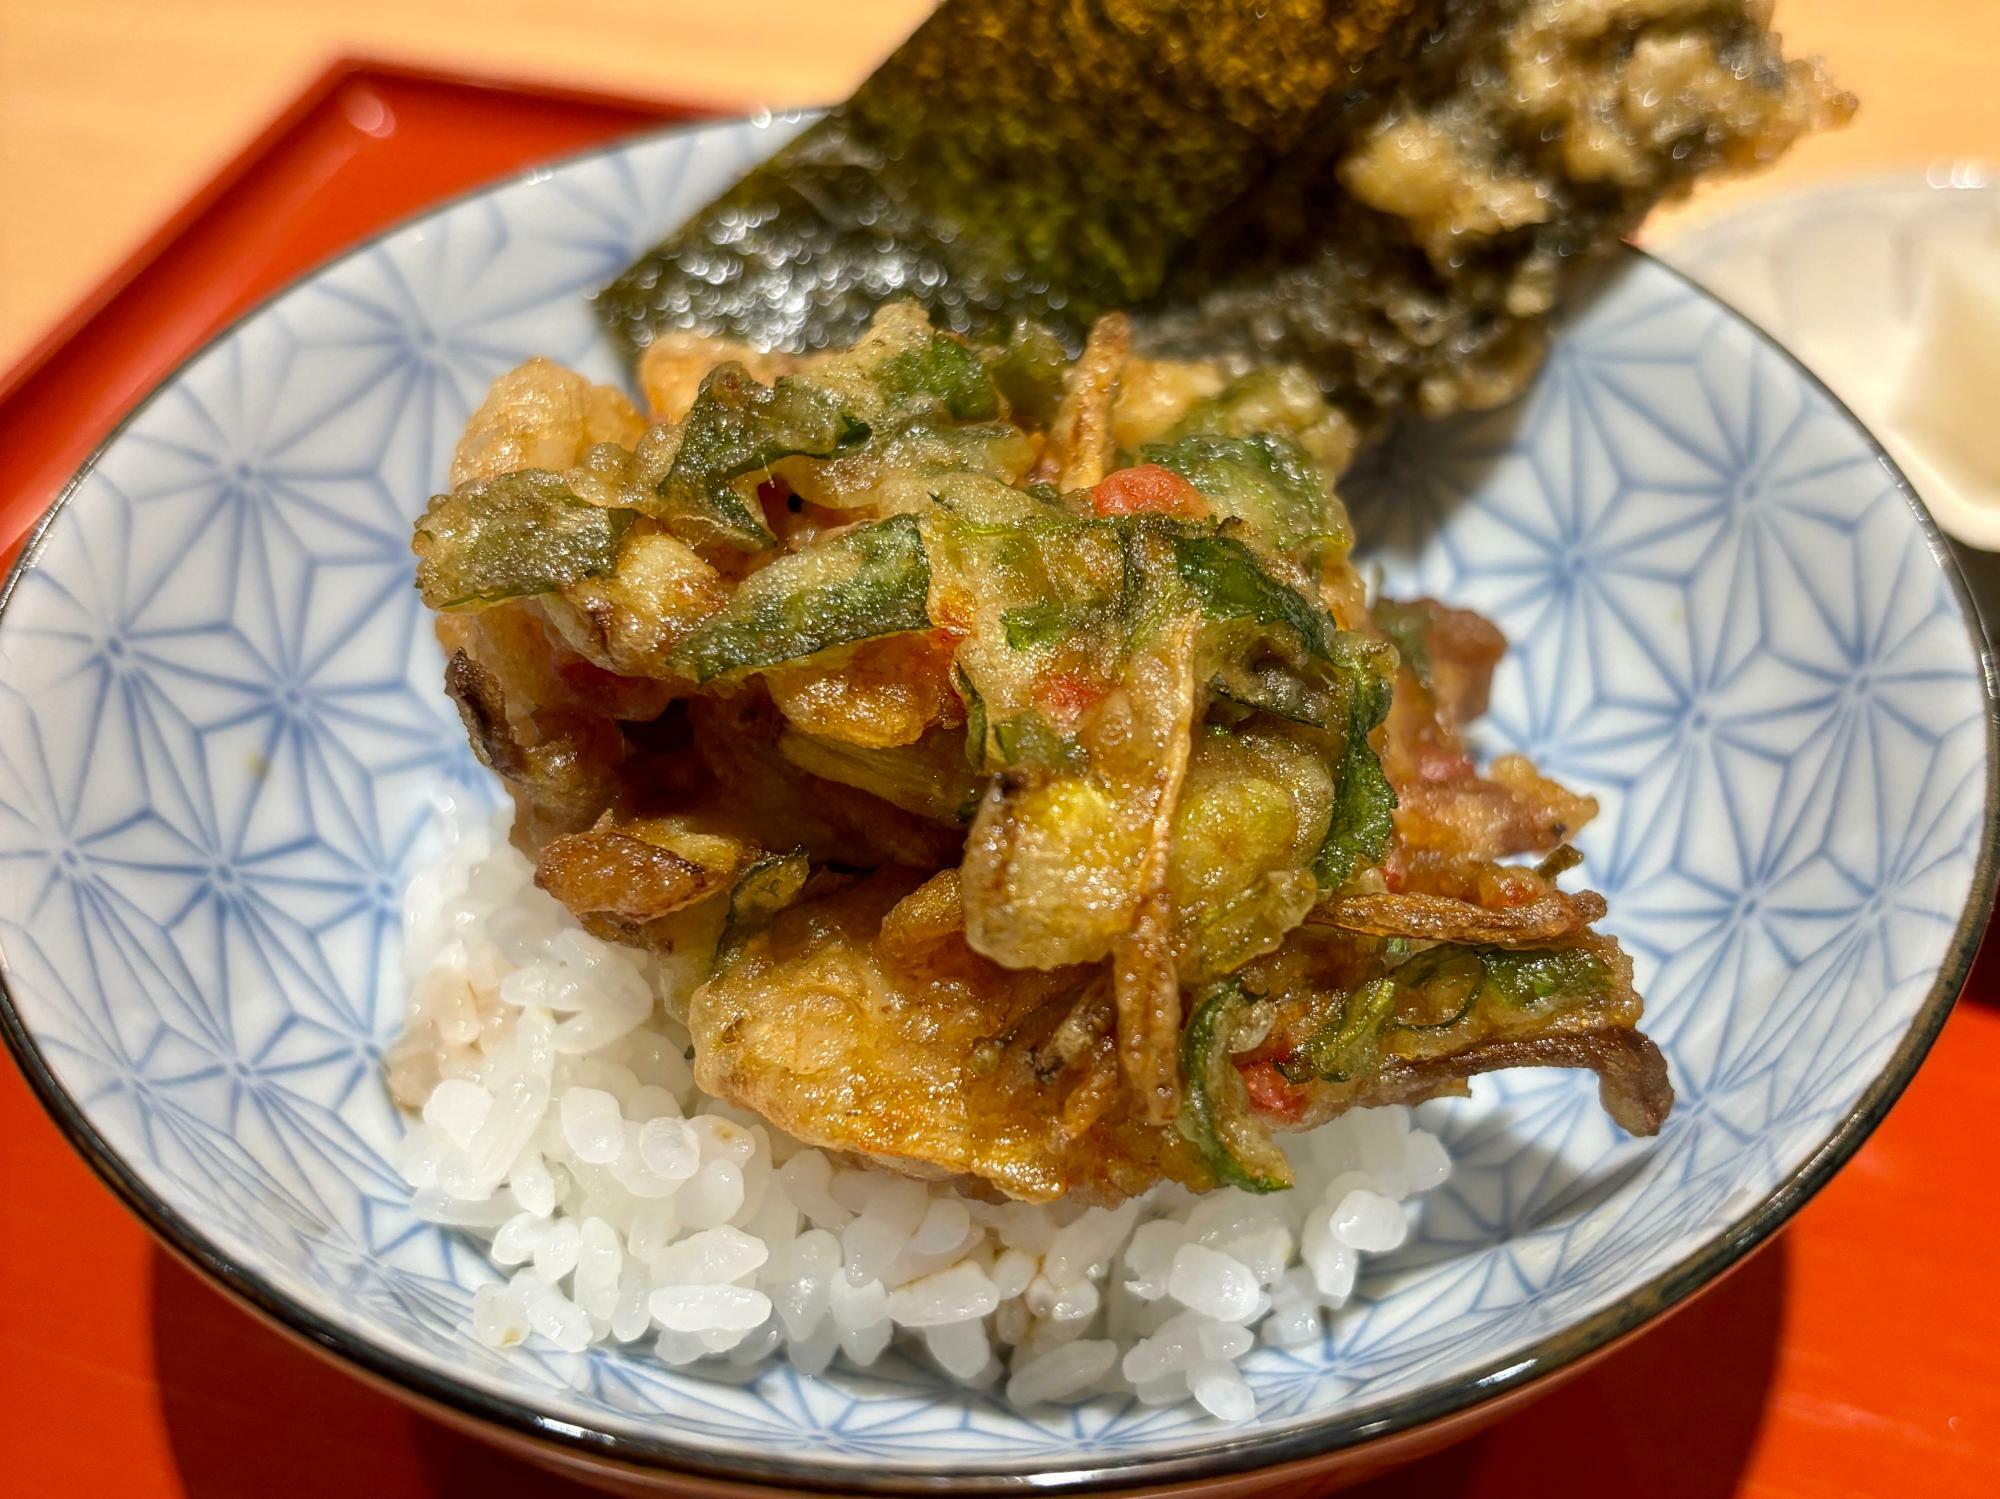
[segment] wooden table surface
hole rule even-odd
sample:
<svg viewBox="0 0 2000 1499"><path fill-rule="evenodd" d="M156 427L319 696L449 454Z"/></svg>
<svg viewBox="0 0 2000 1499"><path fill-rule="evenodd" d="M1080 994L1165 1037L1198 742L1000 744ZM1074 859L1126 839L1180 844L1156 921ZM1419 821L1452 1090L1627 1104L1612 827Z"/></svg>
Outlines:
<svg viewBox="0 0 2000 1499"><path fill-rule="evenodd" d="M930 7L930 0L562 0L0 0L0 365L2 369L336 54L357 53L659 97L780 106L841 97ZM1866 104L1853 128L1802 147L1776 172L1753 183L1723 188L1678 213L1702 213L1785 182L1923 164L1946 155L2000 156L2000 91L1992 81L2000 49L2000 0L1778 0L1780 22L1799 50L1821 52Z"/></svg>

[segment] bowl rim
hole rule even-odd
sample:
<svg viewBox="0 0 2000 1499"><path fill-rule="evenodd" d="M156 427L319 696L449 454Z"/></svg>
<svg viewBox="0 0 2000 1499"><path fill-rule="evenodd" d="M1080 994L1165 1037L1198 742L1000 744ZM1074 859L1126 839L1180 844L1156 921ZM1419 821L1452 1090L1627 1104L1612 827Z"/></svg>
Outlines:
<svg viewBox="0 0 2000 1499"><path fill-rule="evenodd" d="M1422 1427L1556 1375L1654 1320L1718 1278L1775 1234L1858 1150L1903 1092L1932 1046L1968 977L1991 915L2000 867L2000 673L1960 567L1922 499L1877 438L1823 381L1750 318L1660 258L1630 246L1624 254L1649 262L1734 318L1786 363L1861 435L1906 505L1954 598L1978 667L1985 708L1983 830L1966 899L1935 978L1890 1059L1823 1141L1763 1199L1685 1256L1597 1314L1457 1378L1279 1432L1239 1431L1181 1452L1106 1456L1077 1467L1029 1468L978 1459L889 1471L827 1466L803 1457L722 1451L661 1435L620 1433L551 1416L526 1399L486 1391L426 1367L307 1307L222 1248L150 1187L105 1140L50 1067L14 1000L4 953L0 951L0 1035L44 1110L99 1178L170 1252L259 1319L381 1389L452 1419L486 1425L573 1458L649 1476L684 1475L728 1486L773 1485L822 1494L1088 1492L1234 1475L1322 1458ZM301 286L405 231L489 196L661 139L742 125L743 115L690 122L640 132L495 179L404 217L321 259L238 314L172 367L105 435L33 526L0 588L0 620L37 562L55 521L124 433L200 359ZM816 112L801 109L776 116L787 120Z"/></svg>

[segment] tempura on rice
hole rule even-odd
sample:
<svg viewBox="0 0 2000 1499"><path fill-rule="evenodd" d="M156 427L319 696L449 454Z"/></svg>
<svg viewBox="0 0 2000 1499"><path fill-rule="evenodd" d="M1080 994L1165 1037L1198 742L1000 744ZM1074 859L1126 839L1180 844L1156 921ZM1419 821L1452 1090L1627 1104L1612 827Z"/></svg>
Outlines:
<svg viewBox="0 0 2000 1499"><path fill-rule="evenodd" d="M1458 1094L1475 1073L1527 1065L1591 1068L1611 1116L1635 1134L1658 1130L1672 1093L1599 896L1557 888L1595 803L1508 755L1479 770L1464 746L1506 643L1486 620L1434 600L1370 598L1334 482L1351 456L1353 429L1298 369L1135 358L1122 316L1100 318L1075 361L1032 325L973 345L907 303L888 305L850 349L777 356L687 334L653 344L641 367L649 418L615 391L536 359L495 383L415 534L419 583L449 657L446 680L479 755L507 784L536 881L599 937L701 965L684 1013L699 1084L806 1142L904 1171L1032 1200L1121 1201L1160 1181L1271 1191L1290 1181L1270 1131L1306 1128L1352 1107Z"/></svg>

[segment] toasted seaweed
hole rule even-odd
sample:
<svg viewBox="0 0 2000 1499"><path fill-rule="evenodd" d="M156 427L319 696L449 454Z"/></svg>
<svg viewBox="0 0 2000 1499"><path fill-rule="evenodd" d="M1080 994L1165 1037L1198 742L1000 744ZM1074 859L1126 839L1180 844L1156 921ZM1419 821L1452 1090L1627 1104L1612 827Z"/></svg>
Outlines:
<svg viewBox="0 0 2000 1499"><path fill-rule="evenodd" d="M1758 7L1742 0L1565 7L1543 0L948 0L859 90L629 269L597 298L604 322L635 353L663 329L701 328L777 349L847 343L881 302L914 295L954 330L999 341L1023 316L1047 323L1074 353L1092 319L1115 308L1133 311L1139 352L1302 365L1365 434L1404 409L1433 414L1494 405L1518 393L1539 363L1549 314L1586 266L1613 251L1654 206L1714 170L1768 163L1805 131L1844 120L1854 105L1810 63L1786 62Z"/></svg>
<svg viewBox="0 0 2000 1499"><path fill-rule="evenodd" d="M814 347L851 342L883 301L914 295L955 330L1004 333L1018 313L1049 323L1075 343L1093 316L1150 299L1191 240L1389 58L1388 46L1439 5L1432 0L1177 0L948 0L854 94L702 211L601 293L596 304L610 329L635 351L666 327L724 332L769 347Z"/></svg>

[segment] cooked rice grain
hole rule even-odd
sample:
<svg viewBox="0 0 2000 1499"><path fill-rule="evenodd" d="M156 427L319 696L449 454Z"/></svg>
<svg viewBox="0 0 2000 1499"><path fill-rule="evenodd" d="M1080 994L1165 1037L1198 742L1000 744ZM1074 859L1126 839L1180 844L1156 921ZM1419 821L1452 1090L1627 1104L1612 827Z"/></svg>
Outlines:
<svg viewBox="0 0 2000 1499"><path fill-rule="evenodd" d="M1116 1209L984 1202L811 1150L695 1087L685 1031L670 1015L699 974L592 938L532 882L532 869L497 826L468 819L448 830L449 850L410 884L404 933L411 995L405 1035L389 1056L391 1092L419 1113L398 1156L420 1216L486 1238L499 1279L473 1296L472 1334L497 1349L538 1337L564 1350L646 1341L670 1365L786 1358L804 1372L875 1363L893 1345L972 1387L998 1386L1019 1407L1127 1391L1151 1406L1194 1400L1221 1422L1250 1420L1256 1402L1238 1367L1259 1340L1279 1348L1313 1344L1351 1293L1362 1258L1402 1244L1416 1199L1448 1174L1443 1148L1400 1108L1353 1112L1284 1145L1299 1175L1295 1190L1262 1198L1231 1189L1198 1196L1167 1186Z"/></svg>

